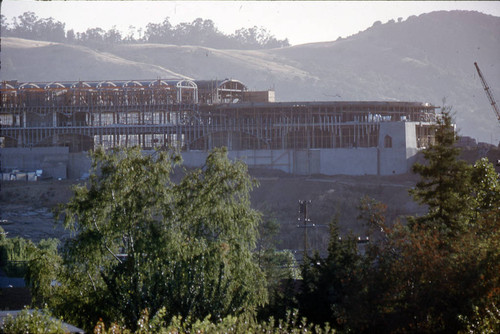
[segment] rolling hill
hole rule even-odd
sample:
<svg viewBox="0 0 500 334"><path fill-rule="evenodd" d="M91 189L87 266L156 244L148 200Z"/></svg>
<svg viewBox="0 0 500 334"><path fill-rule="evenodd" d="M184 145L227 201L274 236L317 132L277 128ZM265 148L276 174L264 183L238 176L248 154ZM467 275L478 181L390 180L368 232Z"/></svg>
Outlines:
<svg viewBox="0 0 500 334"><path fill-rule="evenodd" d="M0 79L5 80L34 81L63 81L121 79L148 79L180 77L199 79L233 78L243 81L251 90L275 89L278 101L333 100L357 100L422 101L441 106L445 100L446 105L452 106L460 133L496 145L500 140L500 128L485 94L473 64L477 62L487 79L493 94L500 100L500 18L475 12L459 11L446 12L442 11L412 17L400 22L375 23L371 28L349 37L328 42L308 44L269 50L224 50L195 46L178 46L158 44L128 44L112 45L96 50L74 45L8 38L2 38Z"/></svg>

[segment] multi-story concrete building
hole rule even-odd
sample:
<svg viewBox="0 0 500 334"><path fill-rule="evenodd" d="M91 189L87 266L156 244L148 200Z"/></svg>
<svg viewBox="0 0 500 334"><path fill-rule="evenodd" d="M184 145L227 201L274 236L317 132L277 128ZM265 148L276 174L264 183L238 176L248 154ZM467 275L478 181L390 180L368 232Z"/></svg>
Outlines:
<svg viewBox="0 0 500 334"><path fill-rule="evenodd" d="M230 157L244 160L249 166L273 168L296 174L363 174L382 175L407 172L419 150L433 141L432 125L435 120L435 107L426 103L365 101L361 102L275 102L273 91L250 92L244 84L236 80L208 81L160 80L148 81L126 81L34 83L3 82L0 91L0 139L4 148L3 167L15 167L10 165L37 165L28 157L41 148L49 155L47 147L66 147L66 154L75 156L100 145L106 147L137 145L146 150L171 146L181 151L187 165L202 165L208 151L215 147L224 146L228 148Z"/></svg>

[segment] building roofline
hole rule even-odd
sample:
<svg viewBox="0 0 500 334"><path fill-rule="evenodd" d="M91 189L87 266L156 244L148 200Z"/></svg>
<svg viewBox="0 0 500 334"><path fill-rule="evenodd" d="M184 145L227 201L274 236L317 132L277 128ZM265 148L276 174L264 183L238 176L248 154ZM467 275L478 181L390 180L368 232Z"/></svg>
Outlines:
<svg viewBox="0 0 500 334"><path fill-rule="evenodd" d="M439 108L429 103L421 102L397 101L289 101L285 102L247 102L233 103L218 105L218 109L225 109L246 108L250 107L259 108L266 108L271 106L276 107L300 107L325 106L348 107L368 107L373 106L374 108L387 107L406 107L421 108L431 110Z"/></svg>

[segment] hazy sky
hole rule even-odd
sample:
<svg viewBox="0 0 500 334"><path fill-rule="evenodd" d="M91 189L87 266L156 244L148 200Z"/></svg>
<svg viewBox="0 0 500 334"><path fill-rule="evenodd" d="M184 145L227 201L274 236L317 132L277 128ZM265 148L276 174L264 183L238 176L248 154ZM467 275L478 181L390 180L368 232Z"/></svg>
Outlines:
<svg viewBox="0 0 500 334"><path fill-rule="evenodd" d="M168 16L171 23L190 22L199 17L212 20L218 29L229 34L242 27L262 26L279 39L288 38L292 45L322 41L329 41L354 34L369 27L376 21L386 22L391 19L406 18L410 16L438 10L473 10L500 17L500 1L63 1L36 1L3 0L1 12L9 20L27 11L32 11L40 18L51 17L66 24L66 30L73 29L77 32L84 32L87 28L100 27L107 30L114 26L125 34L129 31L129 26L146 28L147 23L160 23Z"/></svg>

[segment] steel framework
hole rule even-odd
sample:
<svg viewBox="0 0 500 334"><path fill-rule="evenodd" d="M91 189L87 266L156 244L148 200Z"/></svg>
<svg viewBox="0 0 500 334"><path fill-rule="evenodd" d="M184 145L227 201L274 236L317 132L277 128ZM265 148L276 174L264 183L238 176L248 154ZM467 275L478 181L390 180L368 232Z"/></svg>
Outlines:
<svg viewBox="0 0 500 334"><path fill-rule="evenodd" d="M107 147L140 145L143 149L167 146L172 146L182 150L209 150L214 147L225 146L232 150L335 148L373 147L379 146L379 131L381 122L419 122L416 127L419 146L426 146L431 136L430 123L434 122L436 107L425 103L411 102L253 102L245 85L235 80L212 81L168 80L136 81L117 81L62 83L29 83L3 82L0 92L1 109L0 114L0 137L5 147L69 146L72 152L86 151L100 145Z"/></svg>

